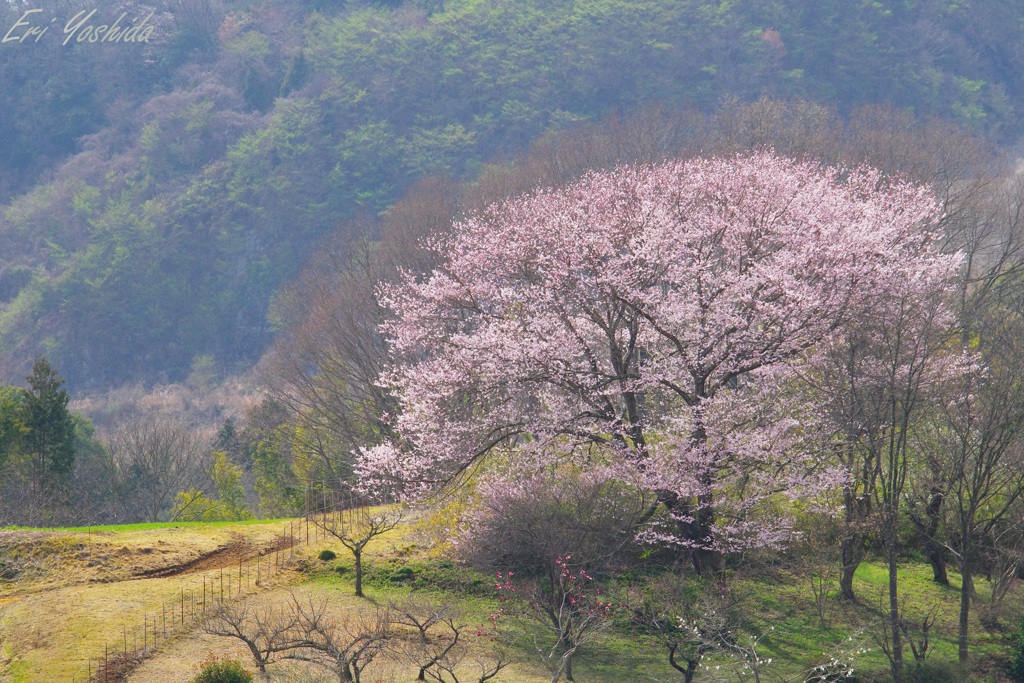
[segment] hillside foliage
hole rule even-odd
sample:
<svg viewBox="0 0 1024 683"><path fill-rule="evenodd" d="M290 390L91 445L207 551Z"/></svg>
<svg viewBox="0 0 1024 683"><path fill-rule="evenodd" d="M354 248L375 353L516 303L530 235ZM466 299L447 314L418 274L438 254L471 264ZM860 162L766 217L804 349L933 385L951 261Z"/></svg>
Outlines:
<svg viewBox="0 0 1024 683"><path fill-rule="evenodd" d="M900 2L732 3L595 0L548 2L410 0L404 3L238 2L227 0L168 0L149 6L133 0L117 5L131 19L152 12L155 31L148 45L49 42L4 45L1 63L5 86L0 96L0 369L8 381L26 374L33 358L43 352L61 368L71 389L184 379L198 360L211 359L216 376L246 369L273 339L267 309L282 285L293 278L321 238L349 219L381 212L421 177L439 174L471 179L489 159L515 157L542 134L658 103L705 112L730 108L722 99L801 98L836 108L844 117L865 104L880 102L1008 140L1024 113L1024 29L1016 3L927 1ZM0 24L11 27L27 5L7 2L0 10ZM63 18L66 4L46 1L39 6Z"/></svg>

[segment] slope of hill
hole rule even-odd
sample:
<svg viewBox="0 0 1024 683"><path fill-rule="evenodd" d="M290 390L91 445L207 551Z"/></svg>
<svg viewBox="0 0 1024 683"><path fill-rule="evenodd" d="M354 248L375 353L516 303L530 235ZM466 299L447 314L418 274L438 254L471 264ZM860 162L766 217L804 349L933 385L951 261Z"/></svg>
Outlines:
<svg viewBox="0 0 1024 683"><path fill-rule="evenodd" d="M238 595L240 568L243 591L257 591L257 557L261 569L260 584L280 576L281 554L290 552L294 540L282 534L285 524L267 523L244 525L142 525L69 531L23 530L0 530L0 681L85 680L88 671L96 672L107 652L108 666L114 671L115 651L123 653L126 645L141 658L145 650L184 629L191 631L206 608L226 589L228 595Z"/></svg>
<svg viewBox="0 0 1024 683"><path fill-rule="evenodd" d="M733 3L585 0L557 2L412 1L401 3L233 2L229 0L167 0L154 7L131 1L118 6L130 18L153 11L154 39L146 45L76 43L62 47L57 33L36 45L4 44L0 64L7 86L0 99L0 229L0 378L14 382L38 353L48 354L76 390L134 381L178 381L198 359L214 358L221 372L249 367L273 337L266 313L276 290L295 275L318 241L347 217L381 212L417 178L436 173L470 178L486 159L514 155L542 132L658 101L709 109L727 95L748 99L764 94L818 100L843 110L881 100L1008 139L1024 113L1024 36L1019 7L1009 0L985 3L984 12L969 3L938 0L892 3ZM12 28L26 7L8 2L0 11L0 23ZM63 4L42 5L57 16L68 13Z"/></svg>

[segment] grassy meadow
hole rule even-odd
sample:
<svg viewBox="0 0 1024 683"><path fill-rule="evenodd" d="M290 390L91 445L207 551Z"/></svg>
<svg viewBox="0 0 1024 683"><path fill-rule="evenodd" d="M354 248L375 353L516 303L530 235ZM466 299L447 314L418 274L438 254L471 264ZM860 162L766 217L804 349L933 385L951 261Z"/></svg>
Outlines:
<svg viewBox="0 0 1024 683"><path fill-rule="evenodd" d="M61 530L6 529L0 532L0 554L7 570L0 581L0 682L85 681L107 653L149 647L125 680L135 683L188 683L210 657L236 658L255 670L241 641L204 634L200 593L212 605L227 575L229 599L281 605L294 598L326 598L336 615L358 615L413 594L451 603L463 623L484 625L500 605L493 578L429 549L417 521L411 520L371 543L364 554L364 599L353 596L353 558L340 543L325 540L311 524L308 544L304 522L141 525ZM854 681L887 681L888 664L876 641L887 574L880 562L865 562L856 574L857 603L838 602L829 572L810 574L780 558L778 562L730 570L729 582L743 607L740 642L753 642L762 661L773 660L758 673L762 681L798 681L829 652L857 650ZM680 681L683 677L669 666L665 648L632 628L628 612L619 604L611 627L579 651L573 662L575 678L579 682ZM946 680L955 670L959 577L952 573L950 587L933 584L928 564L907 560L900 570L906 618L917 627L926 615L934 621L923 666L906 652L913 680ZM997 609L988 604L988 585L981 579L977 604L972 613L972 652L979 681L1007 680L1003 672L1010 633L1015 629L1022 605L1014 593ZM515 661L491 680L504 683L535 683L551 679L531 649L532 639L511 618L501 625ZM365 670L364 682L414 681L416 668L397 657L380 657ZM755 680L734 658L711 656L695 677L698 682ZM601 580L601 589L615 605L627 582L639 587L669 570L654 564L616 581ZM278 680L315 681L293 664L270 665ZM826 583L817 600L811 575ZM318 559L326 548L337 554L336 559Z"/></svg>

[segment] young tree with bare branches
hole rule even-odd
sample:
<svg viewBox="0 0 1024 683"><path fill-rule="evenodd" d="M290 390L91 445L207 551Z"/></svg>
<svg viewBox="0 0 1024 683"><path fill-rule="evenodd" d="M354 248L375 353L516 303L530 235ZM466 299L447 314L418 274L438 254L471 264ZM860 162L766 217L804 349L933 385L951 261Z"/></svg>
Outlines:
<svg viewBox="0 0 1024 683"><path fill-rule="evenodd" d="M340 683L360 683L362 673L378 656L382 655L393 636L387 610L379 607L370 614L362 613L348 613L340 617L330 609L327 599L316 600L312 596L304 600L293 594L292 603L296 620L295 630L297 637L286 657L293 660L308 662L332 671Z"/></svg>
<svg viewBox="0 0 1024 683"><path fill-rule="evenodd" d="M240 640L246 647L263 680L269 680L267 667L298 645L296 629L300 622L292 605L284 608L273 605L257 605L249 599L241 602L221 602L215 609L204 625L204 631L208 634Z"/></svg>
<svg viewBox="0 0 1024 683"><path fill-rule="evenodd" d="M364 551L368 544L378 537L396 528L404 518L403 508L391 508L385 507L375 508L359 507L325 513L312 518L316 526L339 541L353 555L355 568L355 596L363 597L362 585L363 571L362 560Z"/></svg>

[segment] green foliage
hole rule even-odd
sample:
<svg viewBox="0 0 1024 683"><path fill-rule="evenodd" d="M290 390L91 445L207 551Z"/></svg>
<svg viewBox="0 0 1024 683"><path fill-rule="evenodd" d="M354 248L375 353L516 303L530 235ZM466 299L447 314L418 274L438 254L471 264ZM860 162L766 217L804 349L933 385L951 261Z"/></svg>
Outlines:
<svg viewBox="0 0 1024 683"><path fill-rule="evenodd" d="M415 576L415 571L410 567L406 566L399 568L392 573L390 579L391 583L404 583L413 580Z"/></svg>
<svg viewBox="0 0 1024 683"><path fill-rule="evenodd" d="M956 662L942 658L932 656L922 662L909 663L905 671L907 683L957 683L964 680L961 668Z"/></svg>
<svg viewBox="0 0 1024 683"><path fill-rule="evenodd" d="M129 524L94 525L82 526L67 526L47 527L51 530L56 531L79 532L77 533L104 531L116 532L129 531L146 531L150 530L213 526L213 527L241 525L242 526L276 524L285 521L280 519L248 519L239 521L203 522L185 522L181 521L161 522L144 522ZM10 526L9 529L23 528L30 529L35 527L20 527Z"/></svg>
<svg viewBox="0 0 1024 683"><path fill-rule="evenodd" d="M926 116L948 117L978 131L1016 130L1024 116L1024 29L1019 2L992 0L981 13L968 4L932 0L894 5L826 0L808 3L745 3L696 0L451 0L417 0L404 3L300 3L286 9L264 2L215 8L203 2L178 2L160 32L160 50L129 55L119 46L32 51L9 45L0 68L0 203L9 201L0 218L0 369L12 374L45 348L75 389L160 377L184 382L196 358L215 357L224 373L250 367L272 339L266 316L272 295L296 274L320 238L352 215L381 213L414 182L430 174L470 177L488 158L513 156L549 130L660 102L709 110L727 97L748 101L764 92L838 104L841 112L881 100ZM14 24L21 5L0 3L0 27ZM43 0L44 11L63 16L58 0ZM57 165L80 147L84 151L57 172Z"/></svg>
<svg viewBox="0 0 1024 683"><path fill-rule="evenodd" d="M396 559L386 564L371 563L364 566L366 583L381 589L390 589L399 584L415 590L433 590L487 598L495 597L494 589L493 574L478 571L461 564L431 561L412 561L402 562ZM349 567L343 564L334 568L339 575L344 575L349 571Z"/></svg>
<svg viewBox="0 0 1024 683"><path fill-rule="evenodd" d="M246 506L244 498L244 489L241 482L243 472L241 468L232 463L227 453L222 451L214 451L210 475L217 493L219 503L223 510L223 520L244 520L252 517Z"/></svg>
<svg viewBox="0 0 1024 683"><path fill-rule="evenodd" d="M0 385L0 470L16 451L22 439L28 431L22 420L22 403L23 393L14 387Z"/></svg>
<svg viewBox="0 0 1024 683"><path fill-rule="evenodd" d="M0 119L0 204L28 189L58 163L77 150L81 136L95 133L108 125L111 104L119 100L119 107L133 107L145 102L153 93L165 88L176 64L151 59L159 50L147 55L141 49L129 54L117 49L87 49L85 45L60 47L63 36L51 30L38 44L9 42L0 63L0 109L4 114ZM61 25L86 4L59 0L41 0L28 5L21 3L0 3L0 36L5 36L29 6L42 10L36 16L59 17ZM127 9L127 20L137 19L136 9ZM105 7L98 11L103 17Z"/></svg>
<svg viewBox="0 0 1024 683"><path fill-rule="evenodd" d="M330 561L337 559L337 555L332 551L328 549L324 549L319 553L318 557L320 560L325 562Z"/></svg>
<svg viewBox="0 0 1024 683"><path fill-rule="evenodd" d="M21 409L21 421L27 431L22 440L25 455L29 462L30 480L37 486L51 485L72 472L75 456L75 423L67 407L69 396L63 385L63 381L45 358L39 357L34 364L32 373L27 379L30 388L23 390Z"/></svg>
<svg viewBox="0 0 1024 683"><path fill-rule="evenodd" d="M1011 646L1010 650L1009 673L1014 680L1019 681L1024 681L1024 619L1022 619L1017 629L1012 636Z"/></svg>
<svg viewBox="0 0 1024 683"><path fill-rule="evenodd" d="M201 354L196 356L193 360L187 382L189 386L200 392L207 392L215 385L217 377L216 366L216 360L212 355L206 354Z"/></svg>
<svg viewBox="0 0 1024 683"><path fill-rule="evenodd" d="M204 663L201 672L189 683L249 683L253 682L253 676L245 670L238 660L212 660Z"/></svg>
<svg viewBox="0 0 1024 683"><path fill-rule="evenodd" d="M232 463L227 453L222 451L215 451L212 455L212 460L209 474L217 494L216 498L209 497L203 491L193 487L176 495L170 518L175 521L240 521L253 518L252 513L247 509L244 498L244 489L241 483L242 469Z"/></svg>
<svg viewBox="0 0 1024 683"><path fill-rule="evenodd" d="M268 434L266 438L258 441L252 446L251 455L255 480L255 489L259 497L260 512L264 515L279 516L297 513L303 506L303 490L295 473L290 456L291 450L291 428L286 425L281 425Z"/></svg>
<svg viewBox="0 0 1024 683"><path fill-rule="evenodd" d="M223 521L227 512L217 499L205 495L203 491L193 487L186 491L181 491L176 496L168 519L174 522L202 522Z"/></svg>

